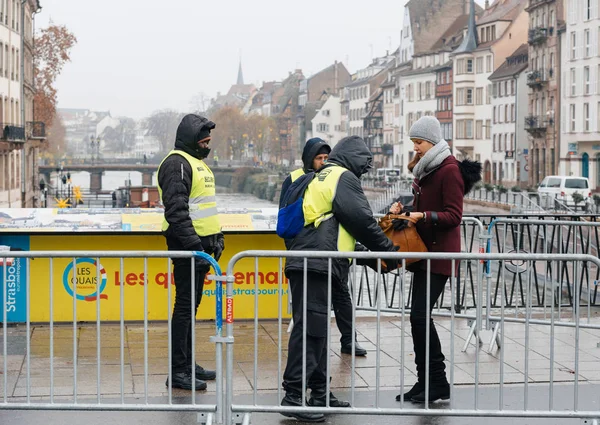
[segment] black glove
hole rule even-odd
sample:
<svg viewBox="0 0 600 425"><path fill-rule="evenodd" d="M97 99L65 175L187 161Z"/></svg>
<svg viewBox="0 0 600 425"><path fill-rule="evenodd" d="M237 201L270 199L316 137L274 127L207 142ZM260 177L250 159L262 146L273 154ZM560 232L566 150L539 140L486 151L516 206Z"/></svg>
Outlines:
<svg viewBox="0 0 600 425"><path fill-rule="evenodd" d="M376 259L365 259L360 261L357 261L357 265L367 266L376 272L379 272L378 267L378 260ZM381 274L386 273L388 272L385 261L381 261Z"/></svg>
<svg viewBox="0 0 600 425"><path fill-rule="evenodd" d="M400 219L394 219L392 222L392 226L395 232L396 231L400 231L408 227L408 223L410 223L406 220Z"/></svg>
<svg viewBox="0 0 600 425"><path fill-rule="evenodd" d="M386 258L384 256L383 260L385 261L386 267L386 272L389 272L398 268L400 263L401 263L401 259L400 261L396 259ZM399 247L394 245L391 251L395 253L399 251Z"/></svg>
<svg viewBox="0 0 600 425"><path fill-rule="evenodd" d="M194 257L195 261L195 265L196 269L201 269L205 271L208 271L211 267L209 262L205 259L200 257ZM199 238L197 242L197 243L188 249L191 251L205 252L205 250Z"/></svg>
<svg viewBox="0 0 600 425"><path fill-rule="evenodd" d="M218 262L221 257L224 250L225 245L224 242L224 236L221 232L217 237L217 242L213 252L214 259Z"/></svg>

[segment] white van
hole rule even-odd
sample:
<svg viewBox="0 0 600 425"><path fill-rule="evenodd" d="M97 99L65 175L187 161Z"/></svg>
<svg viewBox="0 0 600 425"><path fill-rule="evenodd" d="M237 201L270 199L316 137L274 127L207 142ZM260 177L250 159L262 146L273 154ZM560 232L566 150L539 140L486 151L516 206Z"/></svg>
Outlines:
<svg viewBox="0 0 600 425"><path fill-rule="evenodd" d="M538 191L539 194L548 194L550 197L558 200L569 207L574 207L575 205L572 196L576 191L583 196L583 201L578 204L578 207L584 208L590 204L592 196L588 179L584 177L566 176L546 176L539 186Z"/></svg>
<svg viewBox="0 0 600 425"><path fill-rule="evenodd" d="M389 184L393 183L399 180L401 175L401 170L397 168L378 168L376 172L375 176L378 181L383 182Z"/></svg>

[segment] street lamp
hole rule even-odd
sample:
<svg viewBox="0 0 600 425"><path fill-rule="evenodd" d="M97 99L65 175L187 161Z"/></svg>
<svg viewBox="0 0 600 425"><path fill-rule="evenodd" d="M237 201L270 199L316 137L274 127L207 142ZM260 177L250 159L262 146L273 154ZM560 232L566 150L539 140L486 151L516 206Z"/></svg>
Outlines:
<svg viewBox="0 0 600 425"><path fill-rule="evenodd" d="M98 135L95 139L93 135L90 135L91 156L92 164L93 166L94 164L94 153L96 153L96 160L100 160L99 159L100 137Z"/></svg>

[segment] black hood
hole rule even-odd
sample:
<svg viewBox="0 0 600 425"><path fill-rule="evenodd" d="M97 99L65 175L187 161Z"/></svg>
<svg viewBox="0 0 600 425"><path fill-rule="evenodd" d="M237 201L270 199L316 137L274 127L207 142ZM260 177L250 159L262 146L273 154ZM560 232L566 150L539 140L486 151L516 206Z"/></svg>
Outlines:
<svg viewBox="0 0 600 425"><path fill-rule="evenodd" d="M305 173L317 170L312 170L312 164L315 157L318 153L323 147L328 148L328 153L331 153L331 148L326 142L319 138L312 138L307 141L303 150L302 158L303 164L303 169Z"/></svg>
<svg viewBox="0 0 600 425"><path fill-rule="evenodd" d="M363 139L357 136L350 136L344 138L336 144L329 156L328 162L334 163L343 167L349 170L359 178L369 170L372 166L373 157L366 144Z"/></svg>
<svg viewBox="0 0 600 425"><path fill-rule="evenodd" d="M197 142L200 140L200 134L205 130L211 130L216 127L215 123L202 116L194 114L187 114L182 120L178 127L176 135L175 148L179 149L199 159L203 159L198 151L199 147Z"/></svg>
<svg viewBox="0 0 600 425"><path fill-rule="evenodd" d="M482 171L482 167L481 163L467 159L459 162L459 167L463 178L464 184L464 191L465 195L469 193L475 185L482 179L481 175Z"/></svg>

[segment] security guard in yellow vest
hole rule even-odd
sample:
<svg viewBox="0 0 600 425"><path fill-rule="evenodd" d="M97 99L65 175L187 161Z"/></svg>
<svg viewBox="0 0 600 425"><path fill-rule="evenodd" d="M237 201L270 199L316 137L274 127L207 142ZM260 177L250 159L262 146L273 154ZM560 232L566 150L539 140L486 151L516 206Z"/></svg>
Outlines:
<svg viewBox="0 0 600 425"><path fill-rule="evenodd" d="M352 301L347 282L341 282L341 285L336 285L332 290L332 302L337 326L340 332L341 353L345 354L352 354L352 341L353 337L352 328ZM303 150L302 158L304 167L293 171L283 183L280 198L280 208L282 207L281 203L285 193L291 184L301 176L310 171L318 171L326 162L331 151L330 147L326 142L319 138L312 138L307 141ZM367 356L367 351L357 342L355 336L354 352L356 356Z"/></svg>
<svg viewBox="0 0 600 425"><path fill-rule="evenodd" d="M158 189L165 210L162 228L169 250L180 251L202 251L213 255L218 262L224 249L224 240L218 216L215 192L215 181L213 173L204 161L210 152L209 143L211 139L210 133L216 124L201 116L190 114L183 118L177 130L175 147L165 158L160 165L157 173ZM195 259L195 277L191 275L190 259L173 259L173 272L176 290L172 322L172 387L192 390L192 367L195 367L196 378L195 387L197 391L207 389L206 380L214 380L216 376L215 371L207 370L198 365L192 365L192 330L196 320L190 312L193 304L196 312L201 300L205 277L210 267L205 260ZM195 300L191 300L192 284L194 285Z"/></svg>
<svg viewBox="0 0 600 425"><path fill-rule="evenodd" d="M365 247L372 251L393 252L397 250L377 225L359 179L371 167L372 155L361 137L352 136L343 139L333 148L326 164L317 173L305 192L303 206L305 227L287 246L292 251L338 251L351 252ZM327 302L329 265L329 260L312 258L307 259L306 302L307 315L303 318L304 272L304 258L287 258L285 271L290 283L294 326L289 340L288 359L284 375L283 387L286 393L281 405L290 406L301 406L303 385L312 390L308 405L324 406L326 401L326 385L329 374L326 368L328 354L326 344L329 310ZM332 293L347 282L350 265L349 259L331 259ZM285 414L307 422L317 422L325 419L321 413L303 413ZM348 402L339 400L330 394L330 407L350 407ZM303 355L306 361L306 382L302 383ZM306 353L303 353L303 330L306 325ZM390 269L395 267L394 261L386 260Z"/></svg>

